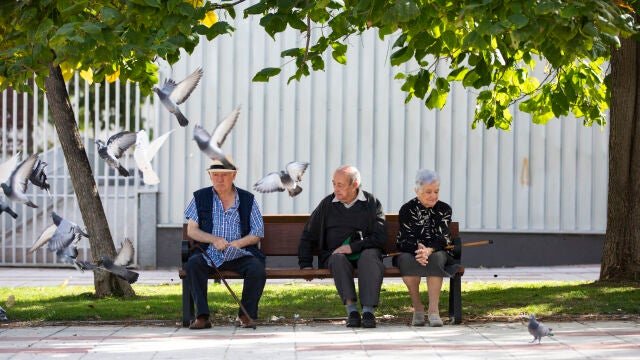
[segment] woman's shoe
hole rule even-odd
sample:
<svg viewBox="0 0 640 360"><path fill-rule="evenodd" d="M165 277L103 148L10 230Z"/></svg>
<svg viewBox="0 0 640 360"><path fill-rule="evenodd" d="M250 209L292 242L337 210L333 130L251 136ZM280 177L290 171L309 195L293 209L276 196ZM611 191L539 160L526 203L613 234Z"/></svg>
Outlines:
<svg viewBox="0 0 640 360"><path fill-rule="evenodd" d="M424 312L415 312L413 313L412 326L425 326L425 316Z"/></svg>
<svg viewBox="0 0 640 360"><path fill-rule="evenodd" d="M429 320L429 326L432 327L441 327L443 326L443 322L438 314L429 314L428 318Z"/></svg>

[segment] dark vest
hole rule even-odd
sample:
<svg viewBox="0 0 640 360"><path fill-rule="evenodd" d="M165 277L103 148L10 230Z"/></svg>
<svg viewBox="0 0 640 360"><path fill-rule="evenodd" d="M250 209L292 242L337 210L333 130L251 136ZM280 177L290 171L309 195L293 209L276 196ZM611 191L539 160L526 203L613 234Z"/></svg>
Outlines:
<svg viewBox="0 0 640 360"><path fill-rule="evenodd" d="M199 228L203 231L210 234L212 233L213 225L212 221L213 187L208 187L197 190L193 193L199 220ZM239 204L238 209L240 221L241 233L242 238L250 233L250 218L254 197L252 193L236 187L239 198ZM256 245L250 245L244 248L244 249L250 252L259 259L266 258Z"/></svg>

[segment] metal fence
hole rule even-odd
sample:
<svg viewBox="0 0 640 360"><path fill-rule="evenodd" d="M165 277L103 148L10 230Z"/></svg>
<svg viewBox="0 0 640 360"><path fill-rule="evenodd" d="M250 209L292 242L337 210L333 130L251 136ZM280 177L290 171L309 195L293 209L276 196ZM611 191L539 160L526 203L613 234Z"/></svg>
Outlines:
<svg viewBox="0 0 640 360"><path fill-rule="evenodd" d="M60 266L60 261L44 247L29 255L27 251L45 228L52 224L51 213L55 211L59 215L84 227L83 222L59 140L49 112L46 96L36 87L32 95L16 93L10 89L1 93L1 132L0 162L5 162L19 152L23 159L36 152L48 164L45 170L51 187L49 193L30 184L27 189L28 197L39 207L34 209L22 204L16 204L4 199L20 216L15 220L6 214L0 214L0 265L17 266ZM150 98L142 99L138 88L129 82L122 84L118 81L111 83L90 84L76 74L67 85L79 130L108 220L109 225L117 250L124 238L131 238L136 245L138 212L137 199L139 189L148 187L141 184L141 177L137 171L130 151L122 160L125 167L129 168L132 175L128 178L121 177L99 157L95 139L106 139L119 131L128 130L136 131L144 127L152 128L154 116ZM89 242L85 239L79 243L79 259L90 259Z"/></svg>

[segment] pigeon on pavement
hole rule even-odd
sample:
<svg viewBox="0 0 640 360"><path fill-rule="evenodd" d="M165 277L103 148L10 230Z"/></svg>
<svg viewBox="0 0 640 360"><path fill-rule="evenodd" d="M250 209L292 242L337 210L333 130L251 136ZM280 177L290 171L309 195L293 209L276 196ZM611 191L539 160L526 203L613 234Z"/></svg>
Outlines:
<svg viewBox="0 0 640 360"><path fill-rule="evenodd" d="M171 79L166 79L162 87L163 88L154 87L153 90L158 96L164 107L170 112L175 115L181 127L186 127L190 121L183 115L178 105L182 104L187 99L198 84L203 75L203 70L199 68L183 80L178 83Z"/></svg>
<svg viewBox="0 0 640 360"><path fill-rule="evenodd" d="M542 336L553 336L552 329L548 327L537 321L534 314L531 314L529 318L528 330L531 335L535 337L533 339L530 343L534 343L537 339L540 344Z"/></svg>
<svg viewBox="0 0 640 360"><path fill-rule="evenodd" d="M286 169L278 172L272 172L256 182L253 187L257 192L266 193L277 191L282 192L287 190L290 196L293 197L299 194L302 190L298 183L300 182L304 173L309 165L309 163L293 161L288 163L285 168Z"/></svg>
<svg viewBox="0 0 640 360"><path fill-rule="evenodd" d="M138 272L130 271L125 267L133 261L134 255L134 248L132 242L126 238L116 256L113 260L106 256L102 255L96 264L92 264L84 261L83 264L88 269L100 269L108 271L131 284L136 282L139 276Z"/></svg>
<svg viewBox="0 0 640 360"><path fill-rule="evenodd" d="M38 158L38 154L33 154L20 163L12 172L7 181L0 184L6 196L11 200L18 203L23 203L33 208L39 207L32 202L31 202L26 195L27 184Z"/></svg>
<svg viewBox="0 0 640 360"><path fill-rule="evenodd" d="M98 146L98 150L99 156L103 159L112 167L118 170L121 175L125 176L129 176L129 171L120 164L119 160L128 148L135 144L137 136L135 132L123 131L111 136L108 140L106 144L100 139L96 140L95 141Z"/></svg>
<svg viewBox="0 0 640 360"><path fill-rule="evenodd" d="M36 186L42 189L47 191L49 194L50 185L47 181L47 176L44 169L48 164L42 160L38 157L34 168L29 178L29 181Z"/></svg>
<svg viewBox="0 0 640 360"><path fill-rule="evenodd" d="M238 106L228 115L221 121L217 125L214 131L211 135L202 127L200 125L196 125L194 129L193 137L201 151L207 155L212 160L219 160L226 168L233 169L234 167L228 159L221 148L227 136L237 121L240 111L240 107Z"/></svg>
<svg viewBox="0 0 640 360"><path fill-rule="evenodd" d="M155 139L150 143L146 132L144 129L137 132L136 146L134 152L134 158L139 169L142 173L144 183L148 185L155 185L159 183L159 178L151 166L151 162L159 149L161 147L168 137L175 129L170 131Z"/></svg>
<svg viewBox="0 0 640 360"><path fill-rule="evenodd" d="M53 211L52 213L52 217L54 224L46 228L28 251L28 255L46 244L47 244L49 251L57 251L62 250L70 246L71 243L79 240L77 236L89 237L78 225L61 217Z"/></svg>

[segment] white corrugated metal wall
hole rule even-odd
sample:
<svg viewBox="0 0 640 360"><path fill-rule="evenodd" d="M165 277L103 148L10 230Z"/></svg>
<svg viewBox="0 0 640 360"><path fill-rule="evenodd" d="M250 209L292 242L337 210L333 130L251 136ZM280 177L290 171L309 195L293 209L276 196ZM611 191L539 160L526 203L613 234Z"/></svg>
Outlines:
<svg viewBox="0 0 640 360"><path fill-rule="evenodd" d="M451 204L463 230L603 233L606 225L608 162L608 128L584 128L581 121L573 118L554 119L545 126L532 124L528 115L516 111L511 132L470 128L475 104L474 94L458 86L453 87L445 108L440 111L429 110L417 99L405 105L399 81L393 79L397 71L389 65L390 42L381 42L373 31L351 38L347 66L338 65L328 56L325 72L316 72L299 82L286 83L293 70L293 64L284 65L282 74L266 83L251 83L252 76L263 67L279 67L285 62L278 55L285 49L304 46L304 34L290 32L273 42L254 19L237 19L235 35L221 37L208 44L205 38L195 52L171 68L162 66L161 74L180 80L201 65L205 72L203 81L181 108L191 121L189 126L176 132L159 155L159 226L179 226L184 221L183 210L195 189L210 185L205 172L208 163L192 139L193 125L200 123L211 131L217 122L237 105L243 106L240 119L223 146L233 157L240 169L236 182L239 187L248 188L264 174L280 169L290 160L310 161L311 165L302 181L303 192L293 199L284 193L257 195L264 214L308 213L331 191L330 180L334 169L345 163L355 164L362 171L363 187L379 197L386 212L397 212L402 204L413 196L413 178L418 167L438 170L442 178L440 199ZM163 110L158 110L160 133L178 127L176 120Z"/></svg>

